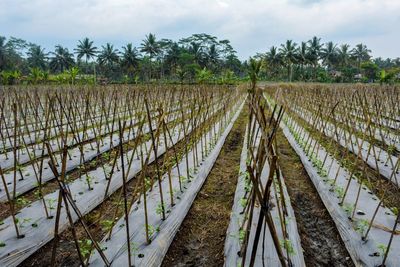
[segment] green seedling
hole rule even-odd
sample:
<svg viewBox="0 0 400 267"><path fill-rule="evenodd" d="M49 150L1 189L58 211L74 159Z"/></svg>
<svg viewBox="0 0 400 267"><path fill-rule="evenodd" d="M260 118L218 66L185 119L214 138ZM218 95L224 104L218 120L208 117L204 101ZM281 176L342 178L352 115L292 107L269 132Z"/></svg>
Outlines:
<svg viewBox="0 0 400 267"><path fill-rule="evenodd" d="M78 240L79 250L82 256L85 258L91 254L92 246L92 241L89 239L85 239L83 240Z"/></svg>
<svg viewBox="0 0 400 267"><path fill-rule="evenodd" d="M289 255L294 255L296 254L293 246L291 240L287 239L283 239L285 240L280 240L281 247L283 247L287 251Z"/></svg>
<svg viewBox="0 0 400 267"><path fill-rule="evenodd" d="M109 220L102 220L100 223L104 232L109 232L113 226L114 222L115 221Z"/></svg>
<svg viewBox="0 0 400 267"><path fill-rule="evenodd" d="M360 233L363 237L364 236L369 226L369 224L368 220L364 219L362 219L357 222L357 224L356 231Z"/></svg>

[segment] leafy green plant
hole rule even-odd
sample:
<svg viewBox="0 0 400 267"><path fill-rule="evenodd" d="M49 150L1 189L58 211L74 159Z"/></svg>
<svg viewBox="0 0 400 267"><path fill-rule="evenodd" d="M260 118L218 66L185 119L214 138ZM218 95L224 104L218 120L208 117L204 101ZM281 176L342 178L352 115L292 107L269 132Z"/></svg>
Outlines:
<svg viewBox="0 0 400 267"><path fill-rule="evenodd" d="M283 239L285 240L280 240L281 247L283 247L287 251L289 255L294 255L296 254L294 248L290 239Z"/></svg>
<svg viewBox="0 0 400 267"><path fill-rule="evenodd" d="M24 197L22 195L20 198L19 196L16 200L16 205L21 208L22 207L23 207L30 203L31 202Z"/></svg>
<svg viewBox="0 0 400 267"><path fill-rule="evenodd" d="M180 178L181 182L185 182L187 179L187 177L185 176L180 176Z"/></svg>
<svg viewBox="0 0 400 267"><path fill-rule="evenodd" d="M85 258L91 254L92 246L92 241L89 239L85 239L83 240L78 240L79 250L82 256Z"/></svg>
<svg viewBox="0 0 400 267"><path fill-rule="evenodd" d="M158 203L156 209L156 214L161 215L165 209L164 205L160 203Z"/></svg>
<svg viewBox="0 0 400 267"><path fill-rule="evenodd" d="M240 243L243 243L246 235L246 231L242 229L240 229L239 232L239 239Z"/></svg>
<svg viewBox="0 0 400 267"><path fill-rule="evenodd" d="M153 225L148 225L148 232L149 236L151 236L155 233L155 229Z"/></svg>
<svg viewBox="0 0 400 267"><path fill-rule="evenodd" d="M15 222L17 223L19 228L23 228L27 225L25 224L28 223L33 219L29 218L25 218L19 219L21 218L15 218Z"/></svg>
<svg viewBox="0 0 400 267"><path fill-rule="evenodd" d="M42 194L40 190L38 189L34 191L34 195L37 199L41 199L43 195Z"/></svg>
<svg viewBox="0 0 400 267"><path fill-rule="evenodd" d="M335 191L339 198L343 198L344 194L344 190L343 188L339 186L335 186Z"/></svg>
<svg viewBox="0 0 400 267"><path fill-rule="evenodd" d="M138 254L139 248L139 247L138 243L134 242L130 242L130 250L131 254L133 257L133 267L135 264L135 259Z"/></svg>
<svg viewBox="0 0 400 267"><path fill-rule="evenodd" d="M57 201L57 200L52 198L48 198L47 200L46 198L46 201L48 208L50 212L49 213L50 216L51 212L51 211L55 209L55 204Z"/></svg>
<svg viewBox="0 0 400 267"><path fill-rule="evenodd" d="M247 199L245 198L241 198L240 200L240 204L242 208L245 208L247 205Z"/></svg>
<svg viewBox="0 0 400 267"><path fill-rule="evenodd" d="M354 204L346 203L343 205L343 208L346 212L349 217L351 216L354 209Z"/></svg>
<svg viewBox="0 0 400 267"><path fill-rule="evenodd" d="M383 258L387 252L388 247L384 244L380 243L377 245L377 247L380 252L381 257Z"/></svg>
<svg viewBox="0 0 400 267"><path fill-rule="evenodd" d="M114 222L113 220L102 220L100 223L104 232L106 232L110 231L113 226Z"/></svg>
<svg viewBox="0 0 400 267"><path fill-rule="evenodd" d="M86 178L85 181L88 187L89 192L90 191L93 190L92 186L91 186L93 178L91 178L93 177L87 174L85 177Z"/></svg>
<svg viewBox="0 0 400 267"><path fill-rule="evenodd" d="M392 209L391 207L391 210L394 214L395 215L397 216L399 213L399 211L397 207L393 207Z"/></svg>
<svg viewBox="0 0 400 267"><path fill-rule="evenodd" d="M148 177L147 177L144 179L145 183L145 189L148 190L151 188L151 179Z"/></svg>
<svg viewBox="0 0 400 267"><path fill-rule="evenodd" d="M369 226L369 221L365 219L362 219L357 222L357 224L356 231L360 233L363 237L365 234L365 233L367 230Z"/></svg>

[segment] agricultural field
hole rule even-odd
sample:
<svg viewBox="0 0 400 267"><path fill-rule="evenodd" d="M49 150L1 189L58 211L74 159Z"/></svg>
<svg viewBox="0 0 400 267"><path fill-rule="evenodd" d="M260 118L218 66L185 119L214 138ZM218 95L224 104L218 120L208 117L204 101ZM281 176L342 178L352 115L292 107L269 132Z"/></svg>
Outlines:
<svg viewBox="0 0 400 267"><path fill-rule="evenodd" d="M400 192L400 131L400 88L393 86L293 84L260 84L252 89L247 85L151 85L5 87L1 89L1 152L0 171L2 182L0 186L0 266L197 266L400 266Z"/></svg>

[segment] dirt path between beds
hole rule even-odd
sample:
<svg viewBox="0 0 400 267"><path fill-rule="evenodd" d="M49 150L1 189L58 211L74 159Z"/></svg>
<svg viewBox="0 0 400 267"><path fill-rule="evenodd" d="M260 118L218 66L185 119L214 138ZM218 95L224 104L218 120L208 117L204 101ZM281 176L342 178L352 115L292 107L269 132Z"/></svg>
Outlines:
<svg viewBox="0 0 400 267"><path fill-rule="evenodd" d="M218 157L207 179L195 200L172 243L164 259L162 266L166 267L175 266L205 266L209 267L214 266L223 266L224 260L224 244L226 235L226 231L229 224L231 211L237 182L240 162L240 158L247 119L247 107L246 104L243 110L234 125L226 140Z"/></svg>
<svg viewBox="0 0 400 267"><path fill-rule="evenodd" d="M282 171L295 214L302 247L303 247L304 258L307 266L354 266L336 228L335 224L326 209L298 156L289 143L283 134L282 130L279 130L277 136L279 157L278 161Z"/></svg>

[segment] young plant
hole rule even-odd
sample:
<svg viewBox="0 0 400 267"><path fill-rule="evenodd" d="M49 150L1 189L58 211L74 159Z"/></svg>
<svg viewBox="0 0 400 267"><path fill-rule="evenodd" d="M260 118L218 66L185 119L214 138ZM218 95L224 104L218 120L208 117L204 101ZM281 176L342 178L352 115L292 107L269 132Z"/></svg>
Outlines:
<svg viewBox="0 0 400 267"><path fill-rule="evenodd" d="M155 233L155 229L153 225L148 225L148 233L150 237Z"/></svg>
<svg viewBox="0 0 400 267"><path fill-rule="evenodd" d="M102 220L100 223L104 232L109 232L113 226L114 222L115 221L109 220Z"/></svg>
<svg viewBox="0 0 400 267"><path fill-rule="evenodd" d="M49 213L49 217L50 215L52 210L56 209L55 208L56 199L50 198L48 199L46 199L47 205L48 205Z"/></svg>
<svg viewBox="0 0 400 267"><path fill-rule="evenodd" d="M92 246L92 241L89 239L86 239L82 240L78 240L79 250L82 256L83 257L85 258L91 254Z"/></svg>
<svg viewBox="0 0 400 267"><path fill-rule="evenodd" d="M343 208L346 212L349 218L350 216L351 218L352 213L354 209L354 204L345 203L343 206Z"/></svg>
<svg viewBox="0 0 400 267"><path fill-rule="evenodd" d="M19 219L20 218L15 218L16 223L17 223L19 228L23 228L27 225L25 224L28 223L33 219L29 218L25 218Z"/></svg>
<svg viewBox="0 0 400 267"><path fill-rule="evenodd" d="M344 190L343 188L339 186L335 186L335 191L339 198L342 199L344 195Z"/></svg>
<svg viewBox="0 0 400 267"><path fill-rule="evenodd" d="M287 251L289 255L294 255L296 254L293 246L290 239L285 239L280 241L282 247Z"/></svg>
<svg viewBox="0 0 400 267"><path fill-rule="evenodd" d="M246 235L246 231L242 229L240 229L239 232L239 240L241 244L243 243Z"/></svg>
<svg viewBox="0 0 400 267"><path fill-rule="evenodd" d="M16 200L16 204L18 208L19 207L21 208L25 206L31 202L24 197L22 195L20 198L19 196Z"/></svg>
<svg viewBox="0 0 400 267"><path fill-rule="evenodd" d="M242 208L245 208L247 205L247 199L245 198L241 198L240 200L240 204Z"/></svg>
<svg viewBox="0 0 400 267"><path fill-rule="evenodd" d="M85 177L86 177L85 181L88 187L89 192L90 191L93 190L92 185L91 187L92 181L93 180L91 176L87 174Z"/></svg>
<svg viewBox="0 0 400 267"><path fill-rule="evenodd" d="M164 205L163 205L160 203L159 202L156 208L156 214L161 215L162 213L165 209Z"/></svg>
<svg viewBox="0 0 400 267"><path fill-rule="evenodd" d="M146 191L150 189L151 187L151 179L148 177L147 177L143 180L145 180L145 187Z"/></svg>
<svg viewBox="0 0 400 267"><path fill-rule="evenodd" d="M369 226L369 221L365 219L362 219L357 222L357 224L356 231L360 233L363 237L365 234L365 233L367 230Z"/></svg>
<svg viewBox="0 0 400 267"><path fill-rule="evenodd" d="M388 247L384 244L380 243L377 245L377 247L380 253L380 255L382 258L382 260L387 252Z"/></svg>

